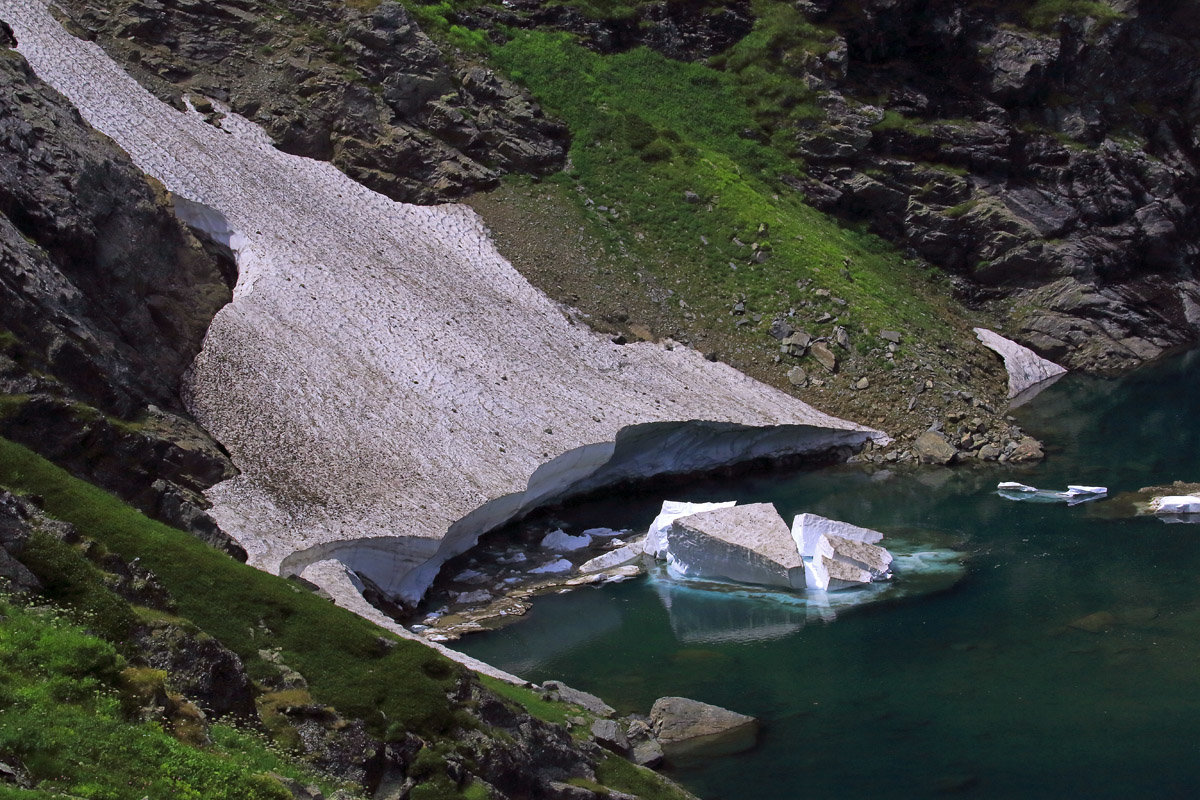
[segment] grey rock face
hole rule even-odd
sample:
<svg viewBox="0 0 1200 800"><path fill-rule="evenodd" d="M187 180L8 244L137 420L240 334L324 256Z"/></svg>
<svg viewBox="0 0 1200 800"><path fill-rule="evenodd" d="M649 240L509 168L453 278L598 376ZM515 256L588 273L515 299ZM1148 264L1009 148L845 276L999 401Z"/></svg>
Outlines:
<svg viewBox="0 0 1200 800"><path fill-rule="evenodd" d="M170 197L136 168L124 152L87 126L64 97L40 81L17 54L0 59L0 327L13 335L0 357L0 391L31 396L0 419L0 432L128 500L152 516L194 532L215 545L235 554L241 549L208 518L199 491L236 473L222 450L182 412L178 386L214 313L231 298L232 261L201 244L174 216ZM146 412L149 405L167 411ZM121 421L141 418L135 426Z"/></svg>
<svg viewBox="0 0 1200 800"><path fill-rule="evenodd" d="M544 116L526 93L486 68L454 63L429 39L401 4L387 0L366 11L337 0L311 0L280 15L249 0L212 4L182 0L119 2L111 0L70 0L65 4L77 21L127 65L138 80L161 96L176 100L189 93L229 104L233 110L261 124L284 151L329 161L360 182L397 200L440 203L495 184L501 174L515 170L542 174L560 168L565 157L565 128Z"/></svg>

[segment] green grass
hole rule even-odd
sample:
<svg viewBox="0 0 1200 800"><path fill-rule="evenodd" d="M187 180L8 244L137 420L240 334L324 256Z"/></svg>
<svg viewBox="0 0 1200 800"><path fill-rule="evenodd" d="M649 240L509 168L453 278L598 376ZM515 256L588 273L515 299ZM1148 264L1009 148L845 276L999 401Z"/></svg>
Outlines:
<svg viewBox="0 0 1200 800"><path fill-rule="evenodd" d="M275 772L308 783L323 783L328 791L337 787L307 771L298 769L256 735L221 725L211 727L211 745L201 749L179 742L155 724L128 721L116 689L123 660L111 644L47 608L29 609L0 598L0 759L20 761L38 787L34 791L0 788L0 797L31 798L68 795L99 800L243 800L287 800L291 795L267 772Z"/></svg>
<svg viewBox="0 0 1200 800"><path fill-rule="evenodd" d="M1050 30L1061 20L1066 17L1087 18L1095 20L1103 25L1122 19L1125 15L1117 11L1108 4L1094 0L1036 0L1025 13L1026 21L1034 28L1042 30Z"/></svg>
<svg viewBox="0 0 1200 800"><path fill-rule="evenodd" d="M750 310L770 315L814 298L796 284L807 279L850 303L841 320L870 328L901 327L943 339L946 301L929 290L918 269L880 239L834 222L779 185L778 176L795 170L796 165L777 150L742 134L758 127L735 76L704 65L672 61L644 48L605 57L581 48L565 35L523 31L492 53L495 64L529 87L547 110L565 121L572 131L571 172L551 179L584 188L576 196L617 211L592 215L598 237L615 251L637 253L637 262L700 314L726 319L733 300L744 297ZM765 263L754 263L752 245L770 254ZM699 202L686 202L687 191L699 195Z"/></svg>
<svg viewBox="0 0 1200 800"><path fill-rule="evenodd" d="M280 647L284 662L304 675L317 702L334 706L347 716L362 718L375 735L398 736L406 730L431 736L464 722L445 697L460 668L420 643L396 639L363 619L285 581L236 562L178 530L155 522L103 491L74 478L22 446L0 438L0 484L13 491L40 495L48 515L74 524L81 532L127 560L139 557L142 565L154 572L176 599L179 613L238 653L253 676L273 675L273 668L258 657L258 649ZM95 606L87 597L75 602L86 613ZM83 574L78 583L85 587L90 580ZM54 559L53 548L48 546L46 558Z"/></svg>

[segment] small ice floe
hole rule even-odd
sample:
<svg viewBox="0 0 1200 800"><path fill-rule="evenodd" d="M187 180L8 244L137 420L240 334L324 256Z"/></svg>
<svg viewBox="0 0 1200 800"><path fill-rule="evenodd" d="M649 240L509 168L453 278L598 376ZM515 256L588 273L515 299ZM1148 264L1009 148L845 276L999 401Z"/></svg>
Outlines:
<svg viewBox="0 0 1200 800"><path fill-rule="evenodd" d="M572 562L564 558L560 558L536 568L529 570L529 574L561 574L572 570L573 566Z"/></svg>
<svg viewBox="0 0 1200 800"><path fill-rule="evenodd" d="M997 494L1009 500L1046 503L1057 502L1064 502L1068 505L1075 505L1104 498L1108 493L1107 487L1079 485L1069 485L1065 491L1044 490L1016 482L1005 481L997 484Z"/></svg>
<svg viewBox="0 0 1200 800"><path fill-rule="evenodd" d="M628 533L628 530L616 530L605 527L592 528L582 531L580 535L603 539L616 537L624 533Z"/></svg>
<svg viewBox="0 0 1200 800"><path fill-rule="evenodd" d="M1200 514L1200 495L1166 495L1152 498L1147 507L1150 512L1156 515L1167 515Z"/></svg>
<svg viewBox="0 0 1200 800"><path fill-rule="evenodd" d="M591 536L585 533L578 536L571 536L561 529L557 529L547 534L541 541L540 547L558 552L569 552L585 548L591 545Z"/></svg>

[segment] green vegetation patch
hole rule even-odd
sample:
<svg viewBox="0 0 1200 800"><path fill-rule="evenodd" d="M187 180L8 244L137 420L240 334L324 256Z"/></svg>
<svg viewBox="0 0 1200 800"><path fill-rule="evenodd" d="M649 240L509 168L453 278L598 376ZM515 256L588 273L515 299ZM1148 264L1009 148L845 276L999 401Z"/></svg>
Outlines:
<svg viewBox="0 0 1200 800"><path fill-rule="evenodd" d="M576 196L589 211L599 238L615 252L637 254L636 262L698 315L727 319L732 302L745 300L748 310L774 314L814 299L812 288L824 288L848 303L829 310L870 329L900 327L929 332L945 330L945 301L930 291L918 268L877 237L839 224L803 203L798 194L781 186L779 176L796 171L794 163L765 142L736 77L701 64L673 61L644 48L605 57L582 48L565 34L522 32L494 50L494 61L514 78L526 84L545 108L568 123L573 137L570 173L552 178L577 188Z"/></svg>
<svg viewBox="0 0 1200 800"><path fill-rule="evenodd" d="M258 656L259 649L280 648L282 660L307 678L313 697L348 716L363 718L376 736L398 736L406 731L433 736L463 722L446 698L461 668L423 645L391 636L367 621L284 580L236 562L181 531L151 520L104 491L78 480L20 445L0 438L0 484L14 492L40 495L48 515L74 524L81 532L127 560L139 557L142 565L154 572L177 601L179 613L238 653L253 676L263 677L275 674L275 668ZM89 613L100 606L85 568L60 592L81 592L79 598L63 597ZM37 540L45 564L67 563L66 554L47 542Z"/></svg>
<svg viewBox="0 0 1200 800"><path fill-rule="evenodd" d="M1109 4L1095 0L1035 0L1025 13L1025 17L1030 26L1042 30L1051 30L1063 19L1069 17L1092 19L1104 25L1126 17Z"/></svg>
<svg viewBox="0 0 1200 800"><path fill-rule="evenodd" d="M0 759L20 762L37 787L30 791L5 786L0 797L36 798L67 795L98 800L286 800L292 796L269 772L281 774L308 783L316 782L316 776L291 765L256 735L218 724L210 729L211 743L203 749L182 743L155 724L128 721L118 694L123 661L113 645L47 608L29 609L0 598Z"/></svg>

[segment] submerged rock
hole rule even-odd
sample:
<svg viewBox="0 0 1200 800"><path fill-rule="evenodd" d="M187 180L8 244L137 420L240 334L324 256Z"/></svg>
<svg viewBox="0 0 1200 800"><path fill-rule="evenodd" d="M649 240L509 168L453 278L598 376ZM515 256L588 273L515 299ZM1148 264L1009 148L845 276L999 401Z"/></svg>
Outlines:
<svg viewBox="0 0 1200 800"><path fill-rule="evenodd" d="M667 568L674 574L690 577L723 578L739 582L802 589L806 587L804 562L787 526L771 503L763 503L713 510L676 519L667 533Z"/></svg>

